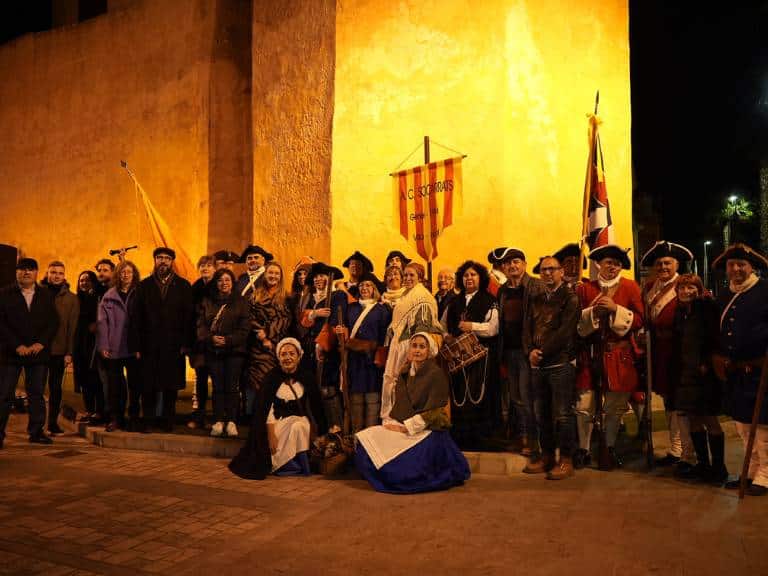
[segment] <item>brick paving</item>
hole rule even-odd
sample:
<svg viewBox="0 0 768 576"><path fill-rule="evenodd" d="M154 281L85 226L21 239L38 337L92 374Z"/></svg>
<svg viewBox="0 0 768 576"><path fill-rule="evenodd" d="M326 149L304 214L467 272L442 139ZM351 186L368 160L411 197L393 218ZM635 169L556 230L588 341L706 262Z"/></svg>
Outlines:
<svg viewBox="0 0 768 576"><path fill-rule="evenodd" d="M594 571L600 574L768 574L768 556L763 551L768 520L768 498L749 498L740 504L732 492L677 482L666 473L580 471L576 478L558 483L522 474L510 478L476 475L466 486L446 492L402 497L378 494L352 475L344 479L308 478L271 478L262 482L244 481L230 474L223 459L98 448L73 435L58 437L54 445L44 447L27 444L23 416L12 416L6 447L0 454L0 477L5 489L0 504L0 574L86 575L215 574L243 573L274 574L545 574ZM729 443L730 467L735 470L740 453Z"/></svg>

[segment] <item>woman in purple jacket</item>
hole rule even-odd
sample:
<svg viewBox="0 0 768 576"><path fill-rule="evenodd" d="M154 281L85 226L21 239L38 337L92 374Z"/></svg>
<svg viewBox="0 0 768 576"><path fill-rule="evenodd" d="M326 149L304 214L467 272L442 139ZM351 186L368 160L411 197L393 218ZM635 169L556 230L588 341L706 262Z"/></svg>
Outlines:
<svg viewBox="0 0 768 576"><path fill-rule="evenodd" d="M130 419L128 425L128 430L145 431L144 423L139 420L140 400L144 400L144 414L146 419L152 412L152 406L147 406L142 394L142 383L137 351L129 346L129 327L130 311L140 279L138 268L130 260L119 263L112 278L112 284L99 303L97 319L97 334L96 343L97 349L103 360L107 373L109 408L108 423L105 430L110 432L120 428L125 430L126 378L127 373L127 389L130 398L128 410Z"/></svg>

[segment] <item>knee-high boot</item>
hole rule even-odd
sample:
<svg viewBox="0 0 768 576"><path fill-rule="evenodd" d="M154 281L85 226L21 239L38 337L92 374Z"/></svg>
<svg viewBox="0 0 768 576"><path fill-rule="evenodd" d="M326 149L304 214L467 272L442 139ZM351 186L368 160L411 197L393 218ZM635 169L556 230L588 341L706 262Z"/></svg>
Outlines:
<svg viewBox="0 0 768 576"><path fill-rule="evenodd" d="M690 436L697 458L697 464L687 470L683 471L679 474L682 478L694 480L705 480L709 477L711 469L710 466L708 445L707 438L707 432L703 430L691 432Z"/></svg>
<svg viewBox="0 0 768 576"><path fill-rule="evenodd" d="M724 444L725 446L724 434L708 434L709 447L711 452L711 470L708 480L715 484L722 484L728 478L728 471L724 462Z"/></svg>

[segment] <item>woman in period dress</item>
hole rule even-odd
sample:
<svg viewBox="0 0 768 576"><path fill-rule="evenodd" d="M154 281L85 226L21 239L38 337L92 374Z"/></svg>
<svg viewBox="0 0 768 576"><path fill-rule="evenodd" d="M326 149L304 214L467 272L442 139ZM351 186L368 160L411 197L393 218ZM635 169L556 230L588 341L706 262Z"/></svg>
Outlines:
<svg viewBox="0 0 768 576"><path fill-rule="evenodd" d="M394 307L399 298L403 295L407 288L403 284L403 269L399 266L391 266L386 269L385 276L385 282L386 290L381 296L382 302L392 308Z"/></svg>
<svg viewBox="0 0 768 576"><path fill-rule="evenodd" d="M230 470L239 476L249 479L264 479L270 472L279 475L310 475L309 452L311 442L316 435L325 433L326 429L320 397L312 375L299 367L303 349L297 339L289 337L281 340L275 346L279 364L267 375L260 389L247 441L238 454L229 464Z"/></svg>
<svg viewBox="0 0 768 576"><path fill-rule="evenodd" d="M455 283L461 292L448 304L442 320L449 337L456 338L468 333L474 333L481 345L488 349L486 356L452 375L451 379L453 427L452 432L458 444L464 449L477 449L482 447L491 434L493 422L493 406L497 393L496 337L498 333L498 312L496 300L488 291L489 275L484 265L468 260L457 269Z"/></svg>
<svg viewBox="0 0 768 576"><path fill-rule="evenodd" d="M352 431L355 432L378 423L380 414L383 367L376 362L377 350L382 347L391 318L391 311L387 306L379 302L378 283L377 279L372 273L365 273L360 279L358 284L360 299L348 304L345 322L345 326L335 326L337 335L344 334L347 348L347 377L350 384L351 416Z"/></svg>
<svg viewBox="0 0 768 576"><path fill-rule="evenodd" d="M399 374L393 393L391 408L384 417L382 425L367 428L356 435L357 442L355 462L360 473L377 491L393 493L412 493L446 489L463 483L471 477L468 463L446 430L450 425L448 413L449 387L447 376L434 358L437 353L437 346L431 334L419 331L409 339L408 360Z"/></svg>
<svg viewBox="0 0 768 576"><path fill-rule="evenodd" d="M404 269L404 285L406 289L393 310L391 323L387 331L385 343L389 348L384 373L381 414L383 418L391 408L392 393L400 371L407 358L410 337L418 331L424 331L431 334L438 347L442 341L443 330L439 323L436 301L423 284L425 272L424 267L418 263L410 262Z"/></svg>

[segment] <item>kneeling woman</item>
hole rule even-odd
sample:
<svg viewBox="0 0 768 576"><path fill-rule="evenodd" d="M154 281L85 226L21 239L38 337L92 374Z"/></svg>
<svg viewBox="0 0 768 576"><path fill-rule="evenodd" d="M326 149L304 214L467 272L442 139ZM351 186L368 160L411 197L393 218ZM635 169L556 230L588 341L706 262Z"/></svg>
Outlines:
<svg viewBox="0 0 768 576"><path fill-rule="evenodd" d="M355 460L357 468L377 491L393 493L412 493L446 489L463 483L470 478L470 470L465 458L449 435L448 399L449 389L447 376L434 359L438 346L426 332L418 332L411 337L409 344L408 361L404 366L396 382L390 411L383 419L383 425L368 428L358 433Z"/></svg>
<svg viewBox="0 0 768 576"><path fill-rule="evenodd" d="M325 426L321 399L313 378L308 372L298 369L302 351L300 343L295 338L284 338L275 346L279 365L267 375L259 392L247 443L229 465L230 470L241 477L249 479L263 479L271 472L277 475L310 475L309 454L310 443L317 433L325 433Z"/></svg>

